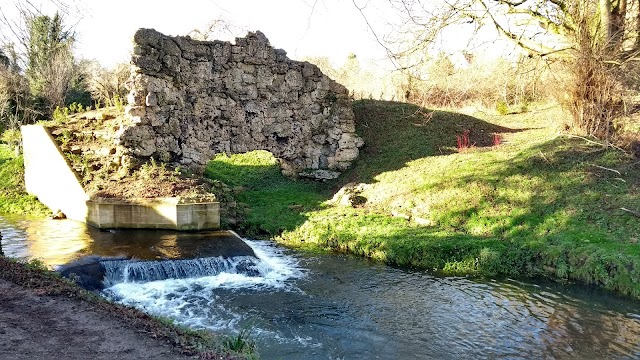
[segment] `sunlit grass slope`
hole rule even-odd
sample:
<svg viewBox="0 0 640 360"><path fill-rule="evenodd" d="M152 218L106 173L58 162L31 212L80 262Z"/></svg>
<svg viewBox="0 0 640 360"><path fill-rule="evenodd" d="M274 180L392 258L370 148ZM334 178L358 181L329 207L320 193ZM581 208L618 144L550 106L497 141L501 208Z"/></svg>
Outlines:
<svg viewBox="0 0 640 360"><path fill-rule="evenodd" d="M640 218L625 210L640 211L640 163L617 150L606 150L582 139L559 136L553 125L563 113L554 108L519 115L474 117L448 112L433 112L406 104L362 100L353 106L358 120L358 132L367 142L356 164L336 182L321 184L284 178L279 173L276 161L268 153L258 152L219 158L209 164L207 176L244 188L236 198L248 208L244 227L247 234L272 236L289 245L345 251L403 266L418 267L451 274L542 276L579 280L640 297ZM330 199L341 186L351 182L366 184L361 194L368 200L364 205L353 207L332 203ZM455 136L460 136L468 131L472 149L458 152ZM496 147L495 134L499 134L500 142Z"/></svg>
<svg viewBox="0 0 640 360"><path fill-rule="evenodd" d="M16 156L15 152L6 145L0 144L0 213L8 213L43 216L49 213L49 210L33 196L27 194L24 187L24 169L22 156Z"/></svg>

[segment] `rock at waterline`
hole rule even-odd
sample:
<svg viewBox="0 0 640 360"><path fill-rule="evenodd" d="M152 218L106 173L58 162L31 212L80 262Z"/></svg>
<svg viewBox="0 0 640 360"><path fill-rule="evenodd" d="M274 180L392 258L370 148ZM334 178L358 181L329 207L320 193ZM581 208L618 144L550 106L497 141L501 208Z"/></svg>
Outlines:
<svg viewBox="0 0 640 360"><path fill-rule="evenodd" d="M88 256L67 264L63 265L59 268L57 270L63 277L71 279L77 284L85 289L91 291L104 289L103 281L105 276L105 267L99 262L102 260L113 260L113 258L107 258L96 256Z"/></svg>
<svg viewBox="0 0 640 360"><path fill-rule="evenodd" d="M51 218L55 220L59 220L66 219L66 216L61 210L57 209L59 210L54 211L52 216Z"/></svg>
<svg viewBox="0 0 640 360"><path fill-rule="evenodd" d="M192 249L184 254L186 258L182 259L142 260L125 257L113 257L89 256L83 258L61 266L57 270L61 275L74 281L80 286L91 291L104 289L105 280L111 282L112 271L114 267L129 265L140 269L145 268L184 267L184 274L178 274L180 278L192 271L188 269L189 263L201 261L213 263L211 274L216 273L216 265L226 263L226 259L233 259L234 270L249 276L258 276L255 272L255 265L256 255L252 248L235 233L228 231L220 231L218 232L194 233L177 233L177 241L184 237L192 241L197 239L199 244L205 244L206 246ZM195 260L200 256L205 256L211 260ZM176 276L168 273L166 278L173 278ZM108 231L117 233L121 231L112 229ZM241 262L242 257L249 258ZM218 258L222 260L212 260Z"/></svg>

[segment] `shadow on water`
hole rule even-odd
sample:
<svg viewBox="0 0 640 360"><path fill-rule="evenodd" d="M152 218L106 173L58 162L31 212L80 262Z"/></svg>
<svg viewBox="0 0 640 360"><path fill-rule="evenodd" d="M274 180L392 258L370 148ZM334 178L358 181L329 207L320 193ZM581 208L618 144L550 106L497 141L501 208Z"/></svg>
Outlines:
<svg viewBox="0 0 640 360"><path fill-rule="evenodd" d="M187 258L220 256L224 257L231 257L243 255L247 252L248 246L240 239L226 232L222 231L180 232L169 230L134 230L128 229L103 231L88 227L87 230L89 238L93 240L89 251L93 254L108 256L126 256L146 260L182 259Z"/></svg>
<svg viewBox="0 0 640 360"><path fill-rule="evenodd" d="M179 324L231 333L249 325L263 359L291 358L324 359L328 357L401 359L412 358L455 359L462 358L521 358L525 353L535 358L551 357L598 358L635 358L639 353L640 320L635 303L609 296L602 291L543 282L533 285L510 280L485 282L453 277L439 278L423 272L398 269L346 256L295 254L255 242L250 242L258 254L284 276L270 280L268 276L248 277L221 275L217 277L176 279L149 282L119 283L107 291L118 301L141 308L154 314L174 318ZM17 254L21 245L24 257L51 256L43 260L51 262L85 254L116 254L107 249L154 258L165 256L169 248L172 255L200 251L205 234L188 234L178 237L164 231L101 232L71 221L28 222L36 231L15 219L1 219L2 244L8 253ZM151 249L145 252L138 249L143 247Z"/></svg>
<svg viewBox="0 0 640 360"><path fill-rule="evenodd" d="M223 274L155 281L134 278L135 282L119 281L104 291L110 298L139 308L158 316L170 317L180 324L198 329L205 328L232 336L242 329L250 329L252 338L257 341L261 359L291 358L318 359L336 358L432 359L491 358L633 358L639 355L640 318L637 312L637 304L588 288L541 282L533 285L511 280L499 281L482 281L453 277L440 278L424 272L399 269L348 256L298 253L278 248L266 242L248 241L268 268L265 273L254 276ZM59 240L63 244L71 236L85 236L85 248L75 250L77 254L99 251L104 247L120 247L127 243L133 248L127 253L136 253L138 247L156 247L149 256L157 257L161 252L156 248L189 248L186 242L200 243L199 237L175 238L163 231L96 232L78 225L78 233L56 233L56 228L70 231L72 221L49 221L50 227L34 222L41 232L27 232L13 220L0 219L4 247L14 253L21 241L26 253L52 246ZM69 255L73 250L60 245L47 251ZM43 241L44 233L52 239ZM122 233L133 233L133 237L127 237Z"/></svg>

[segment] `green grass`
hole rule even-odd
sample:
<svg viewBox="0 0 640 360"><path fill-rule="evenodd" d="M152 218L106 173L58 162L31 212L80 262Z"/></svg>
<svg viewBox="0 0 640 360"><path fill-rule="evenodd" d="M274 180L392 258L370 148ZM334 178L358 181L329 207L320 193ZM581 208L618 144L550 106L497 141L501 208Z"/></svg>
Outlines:
<svg viewBox="0 0 640 360"><path fill-rule="evenodd" d="M545 276L594 284L640 299L640 219L620 208L640 211L640 163L617 150L607 150L583 140L559 135L553 125L563 113L554 108L523 114L480 118L442 111L433 112L410 105L390 102L362 101L354 103L358 130L366 143L355 165L335 182L323 183L290 180L280 175L276 161L266 151L217 158L209 164L206 175L245 189L236 197L249 210L243 229L252 235L261 234L271 236L290 246L336 250L357 254L394 264L428 269L447 274L530 277ZM339 188L349 182L369 184L361 194L369 200L364 206L356 208L340 206L328 201ZM468 129L473 149L457 152L455 138ZM500 134L504 142L495 148L492 143L494 133Z"/></svg>
<svg viewBox="0 0 640 360"><path fill-rule="evenodd" d="M220 155L210 162L205 172L205 176L223 182L231 188L242 187L242 191L234 197L242 205L248 205L248 210L242 225L245 233L252 235L268 235L278 234L286 230L292 230L305 221L307 211L322 207L321 203L325 200L329 192L322 184L308 181L294 181L281 175L278 163L268 151L255 151L247 154L227 156Z"/></svg>
<svg viewBox="0 0 640 360"><path fill-rule="evenodd" d="M6 145L0 144L0 213L8 213L39 216L45 216L51 212L33 196L26 193L24 186L24 168L22 156L17 156L13 150Z"/></svg>

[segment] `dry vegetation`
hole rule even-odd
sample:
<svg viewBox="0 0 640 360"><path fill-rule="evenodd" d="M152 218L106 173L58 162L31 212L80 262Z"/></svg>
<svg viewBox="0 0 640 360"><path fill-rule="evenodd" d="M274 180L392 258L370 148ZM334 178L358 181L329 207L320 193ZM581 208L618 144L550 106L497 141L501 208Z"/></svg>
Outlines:
<svg viewBox="0 0 640 360"><path fill-rule="evenodd" d="M214 195L209 192L210 185L203 180L180 171L180 169L151 159L147 162L137 163L135 159L120 153L114 142L114 135L127 120L123 113L114 108L108 108L69 115L66 115L66 111L58 112L54 120L46 124L72 167L77 173L88 194L94 197L113 198L134 198L179 197L186 199L213 199Z"/></svg>
<svg viewBox="0 0 640 360"><path fill-rule="evenodd" d="M350 56L344 65L336 69L326 58L307 58L306 60L319 66L321 70L347 86L353 99L365 99L388 100L411 103L427 109L449 110L473 114L505 115L523 113L542 104L554 105L561 104L569 115L556 119L558 128L568 133L591 138L605 146L613 145L640 156L639 95L636 85L640 79L640 71L634 58L619 62L605 61L615 57L605 49L598 49L588 43L575 51L576 55L570 58L556 59L523 56L516 60L499 59L495 60L479 59L467 54L467 64L454 64L450 57L440 53L425 63L410 70L389 72L381 76L371 64L361 65L355 55Z"/></svg>
<svg viewBox="0 0 640 360"><path fill-rule="evenodd" d="M503 114L525 112L531 104L553 101L554 97L552 82L558 81L558 74L554 75L554 66L539 59L523 57L513 61L501 59L476 59L474 55L467 54L466 63L455 64L447 54L439 53L424 64L405 71L391 71L378 69L371 63L361 64L355 55L351 55L341 67L337 69L325 58L307 58L306 60L319 66L322 71L346 86L354 99L369 99L408 102L422 106L443 109L459 109L471 106L486 112Z"/></svg>

